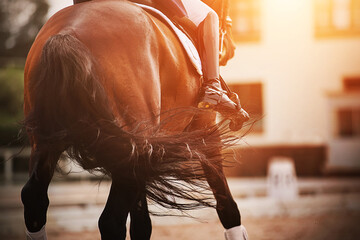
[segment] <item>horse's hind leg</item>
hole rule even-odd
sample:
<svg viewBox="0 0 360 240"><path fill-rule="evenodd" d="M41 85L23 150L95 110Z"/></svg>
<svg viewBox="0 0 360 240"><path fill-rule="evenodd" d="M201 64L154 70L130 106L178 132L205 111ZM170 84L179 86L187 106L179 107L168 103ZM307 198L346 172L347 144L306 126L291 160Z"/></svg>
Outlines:
<svg viewBox="0 0 360 240"><path fill-rule="evenodd" d="M222 224L225 229L225 236L227 240L247 240L247 234L245 228L241 224L241 216L236 203L233 198L230 191L225 175L223 171L222 160L220 157L218 160L212 160L217 162L213 162L213 167L208 166L205 164L203 165L203 169L207 179L209 185L212 190L217 203L216 208L219 218ZM202 112L194 117L194 120L188 128L189 131L196 129L208 128L214 125L216 117L216 113ZM208 156L220 156L220 150L215 148L207 151ZM220 144L221 139L216 139Z"/></svg>
<svg viewBox="0 0 360 240"><path fill-rule="evenodd" d="M216 170L212 169L208 167L204 166L204 170L209 184L213 192L217 202L216 209L220 220L223 226L226 230L225 232L225 236L227 240L244 240L248 239L246 230L241 224L241 216L239 211L237 205L232 196L225 177L221 163L219 163Z"/></svg>
<svg viewBox="0 0 360 240"><path fill-rule="evenodd" d="M99 227L102 240L126 239L126 221L129 213L132 215L130 229L131 239L139 239L143 240L150 239L151 229L151 223L149 218L145 196L140 198L137 184L132 181L118 180L113 180L107 202L99 220Z"/></svg>
<svg viewBox="0 0 360 240"><path fill-rule="evenodd" d="M152 228L151 220L149 214L147 202L145 194L142 194L133 208L130 212L131 221L130 224L130 235L132 240L143 240L150 239Z"/></svg>
<svg viewBox="0 0 360 240"><path fill-rule="evenodd" d="M104 209L100 217L98 222L98 226L100 231L102 240L109 240L116 239L120 240L126 238L126 221L129 210L127 207L122 207L128 205L126 199L122 197L122 191L120 186L118 186L113 180L110 190L108 198Z"/></svg>
<svg viewBox="0 0 360 240"><path fill-rule="evenodd" d="M33 148L30 158L30 177L29 179L23 188L20 196L24 206L24 217L27 230L27 239L33 240L40 239L46 239L45 227L46 219L46 215L49 203L47 192L49 184L53 176L55 167L61 152L54 154L37 148Z"/></svg>
<svg viewBox="0 0 360 240"><path fill-rule="evenodd" d="M217 202L216 209L220 220L225 229L229 229L233 227L241 225L241 217L237 205L232 196L228 186L227 181L224 174L221 166L218 166L218 169L216 170L205 167L204 168L208 183L211 188L213 192Z"/></svg>

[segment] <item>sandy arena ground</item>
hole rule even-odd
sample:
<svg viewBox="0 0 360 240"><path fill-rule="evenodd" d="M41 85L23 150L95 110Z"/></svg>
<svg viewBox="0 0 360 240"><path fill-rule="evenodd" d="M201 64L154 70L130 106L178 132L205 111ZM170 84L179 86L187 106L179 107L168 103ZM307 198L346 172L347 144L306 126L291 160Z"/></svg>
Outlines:
<svg viewBox="0 0 360 240"><path fill-rule="evenodd" d="M299 198L286 202L279 201L262 196L258 197L256 195L265 191L265 179L234 179L229 182L236 199L237 203L242 214L242 223L247 229L251 240L360 240L360 178L355 179L300 179L299 183L302 194ZM106 199L109 185L105 183L100 186L92 183L61 184L53 184L50 192L51 204L48 213L48 223L47 228L48 240L100 240L100 235L97 229L97 221ZM224 240L223 229L213 208L197 212L196 217L208 222L193 221L193 219L176 217L153 217L153 227L152 240ZM23 216L23 210L19 195L21 186L0 187L0 240L25 240Z"/></svg>
<svg viewBox="0 0 360 240"><path fill-rule="evenodd" d="M244 224L247 228L251 240L355 240L360 239L360 212L343 212L323 215L294 218L286 217L280 217L256 219L244 219ZM223 240L223 230L219 222L212 222L210 223L203 223L187 225L170 226L154 226L151 239L158 240ZM82 232L72 233L68 232L48 231L48 240L96 240L100 239L99 231ZM0 239L13 240L22 240L25 238L4 236Z"/></svg>

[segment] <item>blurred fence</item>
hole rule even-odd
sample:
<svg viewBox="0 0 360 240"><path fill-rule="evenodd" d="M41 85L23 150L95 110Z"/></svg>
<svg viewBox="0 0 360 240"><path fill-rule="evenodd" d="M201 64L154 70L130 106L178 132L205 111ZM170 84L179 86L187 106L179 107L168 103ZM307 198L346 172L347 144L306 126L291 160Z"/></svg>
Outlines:
<svg viewBox="0 0 360 240"><path fill-rule="evenodd" d="M1 169L1 171L0 175L2 180L7 184L11 183L18 178L23 178L28 175L27 174L28 165L28 161L24 160L29 158L31 152L30 147L20 148L22 147L15 147L13 148L0 148L0 158L2 159L0 171ZM15 176L15 172L18 172L17 176ZM18 169L13 169L16 168Z"/></svg>

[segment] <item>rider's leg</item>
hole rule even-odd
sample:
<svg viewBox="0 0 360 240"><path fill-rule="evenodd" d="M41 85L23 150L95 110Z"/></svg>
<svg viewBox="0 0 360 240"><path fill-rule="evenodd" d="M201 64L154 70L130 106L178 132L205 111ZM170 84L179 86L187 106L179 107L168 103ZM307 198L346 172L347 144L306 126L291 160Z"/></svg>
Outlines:
<svg viewBox="0 0 360 240"><path fill-rule="evenodd" d="M231 100L222 88L219 77L219 20L217 14L214 12L209 12L209 13L202 23L199 25L198 30L199 41L200 57L202 61L202 65L204 81L203 90L201 98L199 102L199 107L204 108L221 107L222 110L227 111L232 111L237 109L237 105Z"/></svg>
<svg viewBox="0 0 360 240"><path fill-rule="evenodd" d="M21 197L24 207L24 217L27 230L26 231L27 239L34 240L46 240L46 234L45 229L46 217L49 201L47 193L48 187L53 175L56 163L59 159L60 153L52 154L44 150L37 148L33 148L30 160L30 178L23 188L21 193Z"/></svg>
<svg viewBox="0 0 360 240"><path fill-rule="evenodd" d="M219 107L218 110L223 110L232 111L237 109L237 105L230 99L222 89L219 77L219 19L217 13L200 0L181 0L186 10L188 18L197 26L198 32L198 37L200 53L200 57L202 62L202 67L204 80L202 96L199 102L199 108L208 108Z"/></svg>
<svg viewBox="0 0 360 240"><path fill-rule="evenodd" d="M200 49L200 56L202 59L203 74L205 79L219 79L219 22L218 15L212 10L201 23L198 27L198 33Z"/></svg>

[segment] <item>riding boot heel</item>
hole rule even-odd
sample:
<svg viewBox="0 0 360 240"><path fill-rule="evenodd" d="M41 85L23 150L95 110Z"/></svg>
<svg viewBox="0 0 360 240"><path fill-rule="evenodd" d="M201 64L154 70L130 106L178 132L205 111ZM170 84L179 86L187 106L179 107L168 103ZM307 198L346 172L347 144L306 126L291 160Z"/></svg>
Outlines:
<svg viewBox="0 0 360 240"><path fill-rule="evenodd" d="M221 88L220 80L218 79L211 79L209 80L205 80L204 83L202 91L200 100L198 104L198 108L203 109L215 109L218 111L225 111L229 112L235 111L237 110L237 106L236 102L232 101L227 94L228 93Z"/></svg>

